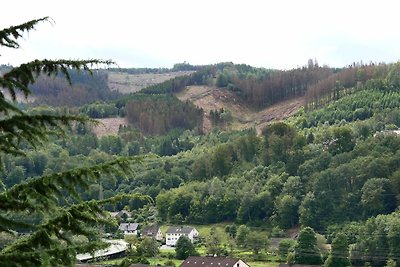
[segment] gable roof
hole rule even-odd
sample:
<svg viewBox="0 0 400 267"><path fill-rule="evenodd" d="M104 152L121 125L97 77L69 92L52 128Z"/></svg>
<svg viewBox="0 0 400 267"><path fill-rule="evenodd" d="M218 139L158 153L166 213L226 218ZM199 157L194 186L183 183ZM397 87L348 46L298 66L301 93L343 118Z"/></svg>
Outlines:
<svg viewBox="0 0 400 267"><path fill-rule="evenodd" d="M144 227L142 231L141 232L143 236L156 236L159 229L159 226L155 224L153 225L151 225Z"/></svg>
<svg viewBox="0 0 400 267"><path fill-rule="evenodd" d="M194 229L193 227L185 226L172 226L167 229L166 234L188 234Z"/></svg>
<svg viewBox="0 0 400 267"><path fill-rule="evenodd" d="M133 231L138 230L138 228L139 224L137 223L122 223L120 224L118 229L122 231Z"/></svg>
<svg viewBox="0 0 400 267"><path fill-rule="evenodd" d="M131 217L131 216L130 212L129 212L125 210L119 210L121 211L114 212L110 212L110 215L115 218L116 217L123 217L121 216Z"/></svg>
<svg viewBox="0 0 400 267"><path fill-rule="evenodd" d="M183 261L179 267L232 267L240 260L236 258L218 257L198 257L190 256L184 262Z"/></svg>

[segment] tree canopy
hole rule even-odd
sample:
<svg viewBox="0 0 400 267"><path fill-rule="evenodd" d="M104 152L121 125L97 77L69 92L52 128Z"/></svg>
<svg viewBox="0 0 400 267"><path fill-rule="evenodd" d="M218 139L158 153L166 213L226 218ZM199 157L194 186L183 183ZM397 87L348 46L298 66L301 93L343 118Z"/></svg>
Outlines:
<svg viewBox="0 0 400 267"><path fill-rule="evenodd" d="M185 259L190 256L194 256L198 255L198 254L193 244L190 240L190 239L185 236L180 236L176 244L176 249L175 247L176 254L176 258L181 260Z"/></svg>

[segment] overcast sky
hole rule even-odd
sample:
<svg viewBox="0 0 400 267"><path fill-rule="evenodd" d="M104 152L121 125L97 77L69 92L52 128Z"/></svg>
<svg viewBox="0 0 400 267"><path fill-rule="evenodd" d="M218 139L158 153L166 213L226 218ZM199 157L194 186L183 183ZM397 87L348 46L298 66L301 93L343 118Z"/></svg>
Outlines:
<svg viewBox="0 0 400 267"><path fill-rule="evenodd" d="M333 1L289 0L264 1L252 0L239 1L231 0L153 0L127 1L119 0L109 1L69 0L65 1L49 0L12 0L1 2L0 29L19 24L29 20L49 16L54 20L53 24L41 22L36 31L29 32L21 43L21 48L16 51L2 47L0 51L0 64L19 64L37 58L60 59L84 59L93 58L114 60L122 67L172 67L174 63L187 62L194 64L211 64L230 61L259 67L289 69L306 64L309 58L316 58L319 63L337 67L344 66L356 61L393 62L400 60L400 39L399 14L400 2L396 0L337 0Z"/></svg>

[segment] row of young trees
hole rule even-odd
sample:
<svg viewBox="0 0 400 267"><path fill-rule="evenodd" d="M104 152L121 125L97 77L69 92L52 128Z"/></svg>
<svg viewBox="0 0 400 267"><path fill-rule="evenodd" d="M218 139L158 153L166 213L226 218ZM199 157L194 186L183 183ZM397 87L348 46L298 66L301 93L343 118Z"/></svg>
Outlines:
<svg viewBox="0 0 400 267"><path fill-rule="evenodd" d="M136 97L131 99L126 106L126 116L129 122L143 132L149 134L163 134L175 128L190 129L194 129L199 132L202 132L203 116L203 110L196 107L191 102L182 102L175 97L170 95L136 95Z"/></svg>
<svg viewBox="0 0 400 267"><path fill-rule="evenodd" d="M239 91L244 100L254 107L261 108L280 102L284 100L302 96L306 93L309 87L321 80L325 79L334 74L334 69L326 67L320 67L315 66L307 68L305 67L286 71L275 71L270 73L265 77L260 78L253 76L242 78L234 75L230 80L234 91Z"/></svg>
<svg viewBox="0 0 400 267"><path fill-rule="evenodd" d="M153 85L145 88L141 90L141 93L148 94L169 94L178 93L184 90L186 86L197 85L203 85L208 83L210 78L212 78L215 74L215 68L211 66L207 66L188 75L183 76L179 76L159 84Z"/></svg>
<svg viewBox="0 0 400 267"><path fill-rule="evenodd" d="M350 93L355 90L358 90L364 87L376 89L381 89L378 81L385 79L389 72L390 68L392 68L396 65L376 64L371 63L368 65L364 65L358 64L347 67L325 79L321 80L309 87L305 94L306 98L306 109L314 109L323 105L339 99L342 95Z"/></svg>

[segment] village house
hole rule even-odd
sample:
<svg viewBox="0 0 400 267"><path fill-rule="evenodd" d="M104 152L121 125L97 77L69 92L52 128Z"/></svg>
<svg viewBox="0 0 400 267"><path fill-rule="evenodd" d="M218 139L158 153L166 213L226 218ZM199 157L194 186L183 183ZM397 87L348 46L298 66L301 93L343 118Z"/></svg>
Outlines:
<svg viewBox="0 0 400 267"><path fill-rule="evenodd" d="M193 243L195 238L199 237L199 233L195 228L187 226L172 226L167 229L166 234L166 245L171 246L175 246L177 241L181 236L185 236Z"/></svg>
<svg viewBox="0 0 400 267"><path fill-rule="evenodd" d="M110 212L111 217L112 217L118 220L118 221L120 220L124 220L124 221L129 218L131 217L131 213L127 211L123 210L115 212Z"/></svg>
<svg viewBox="0 0 400 267"><path fill-rule="evenodd" d="M144 237L150 237L155 239L158 241L162 241L163 239L163 235L161 231L161 229L158 225L154 224L155 225L150 225L143 228L141 232L141 236Z"/></svg>
<svg viewBox="0 0 400 267"><path fill-rule="evenodd" d="M249 267L249 265L245 263L245 262L241 260L236 258L222 257L199 257L191 256L184 260L179 267Z"/></svg>
<svg viewBox="0 0 400 267"><path fill-rule="evenodd" d="M126 235L130 234L133 235L138 235L139 228L139 224L137 223L121 223L118 229Z"/></svg>

